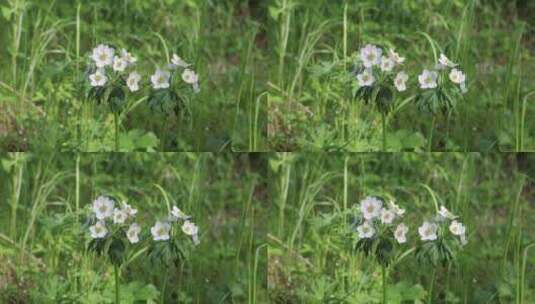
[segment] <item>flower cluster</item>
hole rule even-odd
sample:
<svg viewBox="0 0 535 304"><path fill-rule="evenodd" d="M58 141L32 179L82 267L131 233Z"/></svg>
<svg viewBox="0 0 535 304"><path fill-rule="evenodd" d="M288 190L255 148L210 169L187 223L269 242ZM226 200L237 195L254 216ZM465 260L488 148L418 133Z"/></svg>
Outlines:
<svg viewBox="0 0 535 304"><path fill-rule="evenodd" d="M388 110L389 106L392 102L394 87L397 92L405 92L408 88L409 74L400 68L406 60L393 49L385 50L375 45L367 44L359 50L354 72L358 87L355 96L362 98L365 102L373 101L377 103L382 111ZM467 93L466 77L457 64L451 61L445 54L441 53L438 61L432 69L425 69L417 76L419 87L422 91L418 95L417 101L422 105L426 106L433 111L439 107L445 110L454 105L453 95Z"/></svg>
<svg viewBox="0 0 535 304"><path fill-rule="evenodd" d="M394 225L396 221L401 219L405 213L405 209L400 208L394 201L389 201L389 208L383 207L383 202L378 198L367 196L360 204L360 211L362 215L363 221L360 225L356 227L356 230L360 239L369 238L373 238L376 233L376 228L378 224L389 229ZM402 222L398 224L393 232L393 235L397 242L401 244L407 241L406 235L408 231L408 227Z"/></svg>
<svg viewBox="0 0 535 304"><path fill-rule="evenodd" d="M421 89L432 89L437 88L438 84L439 76L439 71L446 71L450 68L449 74L449 78L451 82L459 86L459 88L463 94L467 92L466 83L466 75L460 70L456 68L459 64L454 63L443 54L441 52L440 56L439 61L435 66L435 70L430 70L424 69L422 73L418 77L419 84Z"/></svg>
<svg viewBox="0 0 535 304"><path fill-rule="evenodd" d="M437 240L441 228L444 224L448 224L449 230L454 236L458 236L460 242L463 246L467 244L466 232L466 228L461 222L457 221L458 216L454 215L445 207L441 206L437 214L433 220L428 221L424 221L422 225L418 229L419 234L422 241L432 241Z"/></svg>
<svg viewBox="0 0 535 304"><path fill-rule="evenodd" d="M362 65L361 72L356 75L357 80L360 87L371 87L376 82L376 78L380 80L382 76L388 75L392 73L395 67L400 66L405 60L405 58L400 56L395 50L389 48L388 56L384 56L381 48L371 44L368 44L360 50L359 59ZM408 79L408 75L403 71L401 71L396 74L394 81L394 85L398 91L406 91L406 82ZM374 76L374 66L377 75L381 71L384 75Z"/></svg>
<svg viewBox="0 0 535 304"><path fill-rule="evenodd" d="M191 68L191 64L186 62L176 54L172 55L171 63L166 65L165 68L156 67L155 72L144 82L144 77L137 71L138 63L136 58L124 48L120 53L116 54L115 49L107 45L101 44L92 50L89 80L92 88L88 95L100 101L102 98L106 98L114 110L120 109L125 98L125 91L133 93L140 91L143 83L149 84L148 80L150 77L150 87L153 91L149 95L153 96L155 91L169 91L173 90L173 80L176 78L174 74L180 74L181 81L191 87L194 93L200 93L199 78L197 73ZM173 102L178 102L179 97L176 97L176 93L173 91L166 95ZM156 102L162 102L161 97Z"/></svg>
<svg viewBox="0 0 535 304"><path fill-rule="evenodd" d="M103 239L109 236L110 230L117 231L122 231L126 230L125 234L129 242L133 244L138 243L140 239L139 236L142 230L141 226L134 221L137 211L126 202L122 202L120 208L115 208L115 202L111 199L104 196L100 196L92 203L92 210L97 222L88 228L92 239ZM191 217L182 212L177 206L173 206L171 213L166 220L158 220L150 230L151 234L154 241L165 241L170 239L172 234L172 225L175 223L180 223L182 232L191 238L195 245L199 245L198 228L191 220Z"/></svg>
<svg viewBox="0 0 535 304"><path fill-rule="evenodd" d="M123 201L120 206L120 208L116 208L113 200L104 196L100 196L92 203L92 210L97 220L95 224L89 227L90 234L93 239L100 239L108 237L110 226L116 226L112 228L122 228L129 225L126 235L131 243L137 243L139 240L139 236L140 228L138 224L133 221L137 213L137 209L132 208L128 203Z"/></svg>

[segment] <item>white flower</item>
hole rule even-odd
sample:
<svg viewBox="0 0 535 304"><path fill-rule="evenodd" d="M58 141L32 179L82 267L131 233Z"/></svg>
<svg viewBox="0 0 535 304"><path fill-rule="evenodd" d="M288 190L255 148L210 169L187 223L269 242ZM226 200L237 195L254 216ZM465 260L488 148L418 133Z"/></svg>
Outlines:
<svg viewBox="0 0 535 304"><path fill-rule="evenodd" d="M463 82L460 84L460 88L462 93L463 94L467 93L467 90L465 82Z"/></svg>
<svg viewBox="0 0 535 304"><path fill-rule="evenodd" d="M125 62L126 60L127 64L132 64L136 62L137 60L137 58L132 56L127 50L123 48L121 51L121 57Z"/></svg>
<svg viewBox="0 0 535 304"><path fill-rule="evenodd" d="M453 83L460 84L465 82L466 78L465 74L463 74L463 72L454 68L453 68L450 73L449 76L450 79Z"/></svg>
<svg viewBox="0 0 535 304"><path fill-rule="evenodd" d="M163 222L157 221L153 227L151 227L151 232L155 241L162 240L169 240L170 236L169 234L171 228L170 224Z"/></svg>
<svg viewBox="0 0 535 304"><path fill-rule="evenodd" d="M180 67L186 68L190 66L191 65L186 62L180 57L176 54L173 54L172 59L171 61L173 65Z"/></svg>
<svg viewBox="0 0 535 304"><path fill-rule="evenodd" d="M392 210L395 212L397 216L403 216L405 212L405 209L403 209L396 204L392 199L390 202L389 200L389 204Z"/></svg>
<svg viewBox="0 0 535 304"><path fill-rule="evenodd" d="M114 206L114 202L109 198L104 196L100 196L93 202L92 209L95 214L97 219L102 220L112 216L113 214Z"/></svg>
<svg viewBox="0 0 535 304"><path fill-rule="evenodd" d="M196 245L200 244L200 242L199 238L197 234L196 234L192 236L192 240L195 246Z"/></svg>
<svg viewBox="0 0 535 304"><path fill-rule="evenodd" d="M129 75L126 82L128 87L131 92L134 92L139 90L139 82L141 79L141 75L135 71L134 71L129 74Z"/></svg>
<svg viewBox="0 0 535 304"><path fill-rule="evenodd" d="M458 65L454 63L449 59L442 53L440 54L439 63L444 67L449 67L451 68L456 66Z"/></svg>
<svg viewBox="0 0 535 304"><path fill-rule="evenodd" d="M404 71L400 71L396 76L394 80L394 84L397 90L401 92L406 90L406 81L408 80L408 76Z"/></svg>
<svg viewBox="0 0 535 304"><path fill-rule="evenodd" d="M162 69L157 69L155 73L151 76L151 80L154 89L167 88L168 88L170 84L169 85L170 74L168 71L160 70Z"/></svg>
<svg viewBox="0 0 535 304"><path fill-rule="evenodd" d="M395 61L388 57L383 56L381 62L380 66L381 70L387 72L392 71L395 65Z"/></svg>
<svg viewBox="0 0 535 304"><path fill-rule="evenodd" d="M357 75L357 79L360 87L370 86L374 83L375 79L370 69L365 69L362 73Z"/></svg>
<svg viewBox="0 0 535 304"><path fill-rule="evenodd" d="M197 226L193 223L189 221L185 221L183 225L182 226L182 231L186 234L190 236L197 235L198 233L198 226Z"/></svg>
<svg viewBox="0 0 535 304"><path fill-rule="evenodd" d="M113 65L113 70L117 72L123 72L126 68L128 63L123 59L123 58L115 57Z"/></svg>
<svg viewBox="0 0 535 304"><path fill-rule="evenodd" d="M170 74L169 72L162 70L158 68L155 73L151 76L151 80L154 89L158 89L169 88L170 84L169 85Z"/></svg>
<svg viewBox="0 0 535 304"><path fill-rule="evenodd" d="M97 222L97 223L89 228L90 232L92 238L104 238L106 235L108 231L106 227L105 226L104 222L100 221Z"/></svg>
<svg viewBox="0 0 535 304"><path fill-rule="evenodd" d="M113 63L114 53L114 49L106 45L101 44L94 48L91 57L93 59L95 63L98 68L102 68Z"/></svg>
<svg viewBox="0 0 535 304"><path fill-rule="evenodd" d="M401 64L405 61L405 57L400 57L399 54L392 49L390 49L389 52L389 57L397 64Z"/></svg>
<svg viewBox="0 0 535 304"><path fill-rule="evenodd" d="M464 235L466 230L465 226L461 223L455 220L450 224L449 229L453 235L461 236Z"/></svg>
<svg viewBox="0 0 535 304"><path fill-rule="evenodd" d="M438 212L441 217L445 219L449 219L451 220L457 218L457 216L456 216L450 212L447 208L442 205L441 204L440 210Z"/></svg>
<svg viewBox="0 0 535 304"><path fill-rule="evenodd" d="M187 215L177 207L175 206L173 206L171 213L175 218L180 219L184 219L184 220L189 218L189 216Z"/></svg>
<svg viewBox="0 0 535 304"><path fill-rule="evenodd" d="M374 218L374 217L378 217L381 213L382 205L382 201L374 197L368 197L361 201L361 206L360 206L363 216L366 220L370 220Z"/></svg>
<svg viewBox="0 0 535 304"><path fill-rule="evenodd" d="M438 226L434 223L430 223L426 221L418 228L418 231L420 235L422 241L427 241L427 240L431 241L437 239L437 234Z"/></svg>
<svg viewBox="0 0 535 304"><path fill-rule="evenodd" d="M129 228L126 234L128 239L130 242L131 243L138 243L139 241L139 234L141 231L141 227L136 223L132 223Z"/></svg>
<svg viewBox="0 0 535 304"><path fill-rule="evenodd" d="M114 211L113 218L113 222L116 224L123 224L126 220L128 217L128 215L126 211L124 210L115 208Z"/></svg>
<svg viewBox="0 0 535 304"><path fill-rule="evenodd" d="M460 241L462 246L465 246L468 242L465 234L462 234L460 237Z"/></svg>
<svg viewBox="0 0 535 304"><path fill-rule="evenodd" d="M384 224L391 224L395 218L396 217L396 213L394 211L387 209L383 209L381 213L381 222Z"/></svg>
<svg viewBox="0 0 535 304"><path fill-rule="evenodd" d="M365 47L360 50L360 57L363 62L364 67L369 68L370 68L374 65L379 65L381 61L382 50L374 45L368 44Z"/></svg>
<svg viewBox="0 0 535 304"><path fill-rule="evenodd" d="M96 87L100 87L105 85L108 79L107 78L103 71L99 69L97 69L95 73L90 75L89 77L91 81L91 86Z"/></svg>
<svg viewBox="0 0 535 304"><path fill-rule="evenodd" d="M182 77L183 81L189 84L193 84L198 83L198 75L193 71L189 69L185 69L182 74Z"/></svg>
<svg viewBox="0 0 535 304"><path fill-rule="evenodd" d="M422 73L418 77L419 83L420 81L420 87L423 89L437 88L437 80L438 76L437 72L424 69Z"/></svg>
<svg viewBox="0 0 535 304"><path fill-rule="evenodd" d="M137 209L131 207L127 202L123 201L122 203L123 209L127 214L127 215L131 216L135 216L137 213Z"/></svg>
<svg viewBox="0 0 535 304"><path fill-rule="evenodd" d="M359 238L370 238L374 235L375 231L375 229L371 226L369 222L366 221L361 225L357 227Z"/></svg>
<svg viewBox="0 0 535 304"><path fill-rule="evenodd" d="M396 228L394 232L394 237L396 238L397 242L401 244L406 242L407 241L406 237L406 233L407 233L409 229L404 223L400 223Z"/></svg>

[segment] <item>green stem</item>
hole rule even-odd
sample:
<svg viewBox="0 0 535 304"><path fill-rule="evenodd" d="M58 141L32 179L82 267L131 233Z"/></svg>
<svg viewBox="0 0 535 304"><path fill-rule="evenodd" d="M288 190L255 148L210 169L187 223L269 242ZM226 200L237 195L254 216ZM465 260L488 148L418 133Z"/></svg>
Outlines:
<svg viewBox="0 0 535 304"><path fill-rule="evenodd" d="M165 303L165 296L166 288L168 280L168 275L169 267L166 267L164 279L161 295L161 304Z"/></svg>
<svg viewBox="0 0 535 304"><path fill-rule="evenodd" d="M435 119L436 119L434 115L433 116L430 127L428 141L428 152L431 152L432 148L433 137L433 133L435 124Z"/></svg>
<svg viewBox="0 0 535 304"><path fill-rule="evenodd" d="M433 293L434 285L436 277L436 267L433 268L432 276L429 289L429 294L428 303L431 304L432 304L433 297Z"/></svg>
<svg viewBox="0 0 535 304"><path fill-rule="evenodd" d="M382 288L383 304L385 304L387 303L386 296L386 267L383 263L382 268Z"/></svg>
<svg viewBox="0 0 535 304"><path fill-rule="evenodd" d="M115 303L118 304L120 303L119 290L119 271L118 266L114 264L114 268L115 286Z"/></svg>
<svg viewBox="0 0 535 304"><path fill-rule="evenodd" d="M382 151L385 152L386 152L386 118L385 113L382 112Z"/></svg>
<svg viewBox="0 0 535 304"><path fill-rule="evenodd" d="M119 152L119 148L118 133L118 114L116 113L114 113L114 117L115 133L115 152Z"/></svg>

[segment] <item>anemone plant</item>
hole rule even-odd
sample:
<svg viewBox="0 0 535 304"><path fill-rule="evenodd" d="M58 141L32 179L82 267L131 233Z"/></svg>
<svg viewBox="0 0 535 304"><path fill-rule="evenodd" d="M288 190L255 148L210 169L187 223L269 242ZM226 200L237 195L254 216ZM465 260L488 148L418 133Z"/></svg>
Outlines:
<svg viewBox="0 0 535 304"><path fill-rule="evenodd" d="M408 74L399 68L406 59L400 56L395 50L389 49L387 57L383 55L383 50L375 45L367 44L361 49L353 71L357 81L357 87L354 96L363 100L366 104L370 103L375 104L382 117L382 150L386 152L386 118L388 113L392 108L396 95L395 91L402 92L407 89L406 84L408 78Z"/></svg>
<svg viewBox="0 0 535 304"><path fill-rule="evenodd" d="M456 101L463 98L463 94L467 93L466 79L466 75L459 69L459 65L453 62L445 56L442 52L437 62L432 69L424 69L418 77L419 86L421 90L416 97L416 103L421 110L431 113L432 117L428 138L428 151L431 151L433 138L433 132L435 125L436 116L440 112L448 116L448 120L451 112L455 109Z"/></svg>
<svg viewBox="0 0 535 304"><path fill-rule="evenodd" d="M382 285L382 302L387 304L387 279L388 267L396 255L396 251L407 242L408 227L401 221L405 211L392 201L389 204L389 208L385 208L381 199L369 196L363 199L360 204L360 208L354 208L352 231L357 233L352 235L355 237L355 250L363 252L366 256L373 257L381 265Z"/></svg>
<svg viewBox="0 0 535 304"><path fill-rule="evenodd" d="M459 251L467 244L466 227L459 221L459 217L453 214L445 207L441 206L436 215L430 219L426 219L418 229L420 237L420 241L416 248L415 252L416 258L420 263L429 265L433 268L429 291L429 303L432 303L433 290L438 266L446 267L455 262L456 254Z"/></svg>
<svg viewBox="0 0 535 304"><path fill-rule="evenodd" d="M139 96L141 100L148 100L148 104L152 111L167 115L181 115L185 107L186 92L184 87L190 87L192 92L196 94L200 92L199 77L192 69L190 65L176 54L172 56L171 62L163 67L156 67L155 71L150 77L150 83L138 71L138 59L126 50L122 49L120 55L115 55L115 48L102 44L93 49L88 67L88 76L90 83L87 93L88 99L94 100L99 103L106 102L114 116L114 143L115 151L119 151L119 122L120 114L124 111L128 95ZM167 129L165 120L161 136L162 142L164 148Z"/></svg>
<svg viewBox="0 0 535 304"><path fill-rule="evenodd" d="M100 196L92 204L92 211L87 220L91 240L88 245L88 249L108 258L114 269L115 291L115 303L120 303L120 271L128 257L133 259L141 253L146 252L149 260L155 264L162 264L166 269L161 294L163 304L168 276L168 271L172 264L177 266L183 262L191 249L180 237L179 230L189 237L195 246L199 244L198 227L191 221L191 217L182 212L178 207L174 206L166 220L158 220L150 230L152 241L148 234L142 232L142 228L135 220L137 209L132 208L128 203L122 202L119 208L115 207L116 203L114 199L104 196ZM144 248L138 250L133 246L139 246Z"/></svg>

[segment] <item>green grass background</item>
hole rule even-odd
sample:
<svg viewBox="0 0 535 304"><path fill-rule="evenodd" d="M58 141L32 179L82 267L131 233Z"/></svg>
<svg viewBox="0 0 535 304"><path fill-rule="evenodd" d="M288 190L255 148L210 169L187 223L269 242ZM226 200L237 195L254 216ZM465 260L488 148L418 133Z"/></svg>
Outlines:
<svg viewBox="0 0 535 304"><path fill-rule="evenodd" d="M412 252L389 270L388 291L388 303L532 303L535 299L535 255L533 251L535 236L532 229L535 222L534 182L535 175L534 157L530 154L429 153L425 154L409 153L366 153L352 154L280 153L270 159L270 187L273 197L268 238L268 288L272 303L381 303L381 267L371 259L351 249L352 239L342 232L349 228L350 220L344 225L344 211L356 205L368 194L391 198L407 210L404 221L410 228L408 245L403 247L398 254L408 251L417 238L417 228L425 218L435 214L433 198L460 216L467 227L468 245L458 254L457 265L439 268L433 294L429 295L432 267L417 262Z"/></svg>
<svg viewBox="0 0 535 304"><path fill-rule="evenodd" d="M10 151L113 151L113 116L106 105L98 106L84 99L85 72L89 54L96 45L102 43L126 48L148 66L140 72L146 81L157 65L167 64L167 58L175 52L193 65L200 76L201 93L190 100L189 114L183 119L151 112L146 101L140 101L141 96L128 97L126 110L120 120L120 151L222 151L261 151L265 145L265 98L260 98L264 76L260 71L265 50L265 42L261 33L264 29L263 13L253 1L225 0L221 1L187 0L164 0L152 1L130 0L66 1L0 0L0 29L0 63L3 67L0 71L0 149Z"/></svg>
<svg viewBox="0 0 535 304"><path fill-rule="evenodd" d="M265 173L267 157L262 154L201 154L180 153L154 154L142 153L120 154L39 154L0 154L0 303L114 303L114 286L112 266L105 260L84 249L90 237L87 230L81 226L85 220L79 215L98 195L106 194L127 199L138 211L138 220L146 232L157 219L167 216L166 199L191 215L199 226L201 243L192 253L190 259L181 270L171 270L164 303L266 303L266 266L265 225L268 196ZM142 256L124 268L121 277L122 303L133 303L133 299L141 300L161 290L165 270L152 265ZM160 295L151 301L143 301L135 303L159 303Z"/></svg>
<svg viewBox="0 0 535 304"><path fill-rule="evenodd" d="M270 68L268 137L271 149L278 151L381 151L381 116L375 109L352 97L349 73L358 50L367 43L395 48L406 60L404 68L409 74L409 90L396 100L395 109L388 119L387 151L427 151L429 127L432 115L419 111L413 101L406 103L401 102L414 95L418 75L425 68L434 67L433 47L442 49L452 60L460 64L467 77L469 91L450 116L438 115L431 145L431 151L535 151L535 126L530 118L535 112L533 105L535 85L534 24L535 8L533 1L429 0L408 1L364 0L360 1L276 0L269 3L269 39L272 51L270 61L278 63Z"/></svg>

